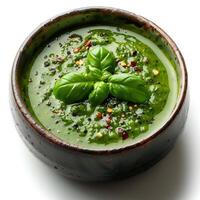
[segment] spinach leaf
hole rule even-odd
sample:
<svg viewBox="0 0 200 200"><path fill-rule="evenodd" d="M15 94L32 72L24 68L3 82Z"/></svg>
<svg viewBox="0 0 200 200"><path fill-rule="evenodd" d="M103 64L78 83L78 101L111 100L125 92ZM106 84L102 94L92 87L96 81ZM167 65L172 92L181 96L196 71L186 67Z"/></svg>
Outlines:
<svg viewBox="0 0 200 200"><path fill-rule="evenodd" d="M68 104L77 102L83 100L87 99L94 86L94 82L96 81L96 78L90 75L84 73L76 72L72 72L63 76L63 77L56 81L53 91L53 93L57 99L61 100Z"/></svg>
<svg viewBox="0 0 200 200"><path fill-rule="evenodd" d="M143 103L149 99L149 93L145 85L145 83L142 79L137 76L123 73L119 74L117 74L110 76L108 80L109 82L109 89L111 94L115 97L122 100L129 101L135 103Z"/></svg>
<svg viewBox="0 0 200 200"><path fill-rule="evenodd" d="M96 82L94 86L94 90L90 93L89 98L89 102L93 105L98 105L100 104L108 97L109 93L109 88L107 83L101 82Z"/></svg>
<svg viewBox="0 0 200 200"><path fill-rule="evenodd" d="M116 61L113 53L107 50L106 48L102 47L96 47L90 50L89 51L87 57L87 64L92 67L97 68L103 71L107 70L108 71L112 73L114 70L116 65Z"/></svg>

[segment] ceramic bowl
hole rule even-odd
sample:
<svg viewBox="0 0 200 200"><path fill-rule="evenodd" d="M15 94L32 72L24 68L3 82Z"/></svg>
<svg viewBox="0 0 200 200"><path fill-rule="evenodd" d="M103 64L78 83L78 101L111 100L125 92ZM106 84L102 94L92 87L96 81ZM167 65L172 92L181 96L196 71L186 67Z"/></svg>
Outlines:
<svg viewBox="0 0 200 200"><path fill-rule="evenodd" d="M187 83L187 73L185 64L182 56L178 48L171 38L160 28L150 21L133 13L118 9L110 8L99 7L95 8L83 8L70 11L55 17L42 24L35 30L31 34L24 42L18 52L14 61L11 77L11 107L16 125L21 137L28 147L35 155L57 171L68 177L79 180L90 181L97 181L119 179L136 174L152 166L166 155L173 147L178 136L181 132L184 126L186 120L188 107ZM37 49L43 44L56 34L66 29L77 27L97 24L114 25L118 23L130 24L136 27L139 32L148 37L159 46L170 56L170 60L175 63L179 84L179 92L176 105L169 118L161 128L150 136L145 137L142 141L136 143L122 148L107 150L95 150L83 149L71 146L53 135L39 125L30 114L23 100L20 89L21 71L32 58Z"/></svg>

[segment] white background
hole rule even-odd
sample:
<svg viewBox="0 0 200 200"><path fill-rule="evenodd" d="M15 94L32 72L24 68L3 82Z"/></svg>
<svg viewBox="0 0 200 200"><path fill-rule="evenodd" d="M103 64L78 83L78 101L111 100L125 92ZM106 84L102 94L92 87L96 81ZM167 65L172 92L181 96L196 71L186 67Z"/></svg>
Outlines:
<svg viewBox="0 0 200 200"><path fill-rule="evenodd" d="M93 0L57 0L53 1L47 0L14 0L1 0L0 3L0 135L0 199L5 200L41 200L80 200L130 200L200 200L200 111L200 22L200 7L197 1L193 0L187 1L169 0L165 1L155 0L103 0L97 1ZM188 119L183 133L179 139L175 147L166 158L148 171L140 175L118 182L98 184L89 184L72 181L59 176L31 154L20 139L16 131L9 107L9 94L8 89L10 73L14 57L19 47L25 38L32 30L42 22L55 15L77 7L90 6L96 5L117 7L131 11L141 15L151 20L163 28L175 41L183 53L189 72L190 100L190 107Z"/></svg>

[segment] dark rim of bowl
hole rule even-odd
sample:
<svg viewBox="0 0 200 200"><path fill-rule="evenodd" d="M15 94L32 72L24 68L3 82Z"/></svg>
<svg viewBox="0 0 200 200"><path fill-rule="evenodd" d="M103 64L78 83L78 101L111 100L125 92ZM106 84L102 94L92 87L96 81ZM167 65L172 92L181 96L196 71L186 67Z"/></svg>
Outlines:
<svg viewBox="0 0 200 200"><path fill-rule="evenodd" d="M54 17L39 25L26 39L23 43L18 51L13 64L11 75L11 87L15 102L20 112L24 118L33 129L42 136L50 142L60 147L81 152L93 154L104 154L117 153L126 150L133 149L137 147L141 146L149 142L155 138L163 132L172 122L178 114L185 100L188 84L188 78L186 66L182 55L180 51L174 41L158 26L149 20L141 16L135 14L131 12L115 8L109 7L87 7L83 8L80 8L69 11L62 14ZM159 35L165 39L171 48L178 61L181 72L181 79L180 87L181 85L180 91L180 95L175 107L171 114L169 118L162 127L161 127L151 135L146 137L141 141L123 147L110 149L106 150L107 149L93 149L81 148L67 143L55 136L37 123L34 119L31 114L26 107L25 103L20 95L20 90L19 85L17 81L17 70L19 66L19 59L22 53L23 49L26 45L32 38L38 32L45 26L52 23L56 22L64 16L68 16L77 15L81 13L81 12L92 11L107 12L116 14L140 23L147 27L152 29L159 33Z"/></svg>

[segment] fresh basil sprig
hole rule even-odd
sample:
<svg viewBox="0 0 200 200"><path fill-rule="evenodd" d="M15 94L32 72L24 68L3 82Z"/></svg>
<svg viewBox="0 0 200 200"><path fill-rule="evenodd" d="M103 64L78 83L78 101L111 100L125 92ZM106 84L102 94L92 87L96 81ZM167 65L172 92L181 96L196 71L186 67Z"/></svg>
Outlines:
<svg viewBox="0 0 200 200"><path fill-rule="evenodd" d="M86 62L88 67L86 73L80 72L72 72L65 75L58 80L57 80L53 89L53 93L57 99L61 100L68 104L78 102L89 98L89 102L93 105L97 105L102 103L110 94L115 97L122 100L129 101L135 103L143 103L147 101L150 96L145 84L145 81L136 75L123 73L111 75L115 68L116 62L113 54L103 47L97 47L89 51Z"/></svg>

